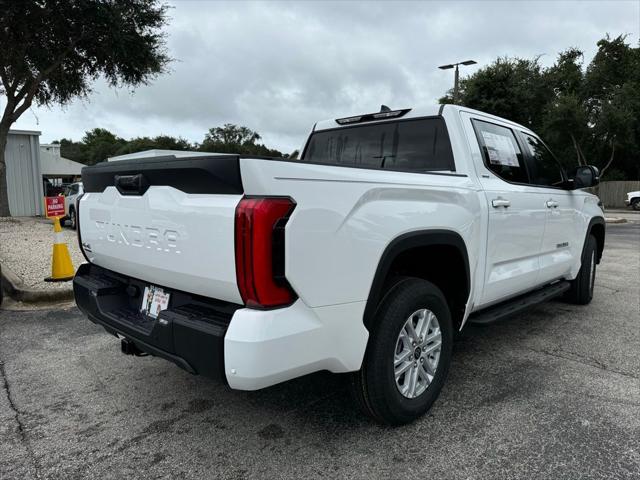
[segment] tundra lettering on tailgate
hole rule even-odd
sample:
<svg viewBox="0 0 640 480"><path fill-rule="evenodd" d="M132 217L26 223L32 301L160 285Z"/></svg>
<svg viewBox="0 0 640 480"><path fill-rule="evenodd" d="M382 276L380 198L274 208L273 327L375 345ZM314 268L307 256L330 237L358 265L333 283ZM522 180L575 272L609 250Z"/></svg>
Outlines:
<svg viewBox="0 0 640 480"><path fill-rule="evenodd" d="M178 241L180 237L178 231L169 229L161 229L153 227L145 227L134 225L126 225L95 220L95 224L99 234L97 239L128 246L137 247L141 247L149 249L154 249L159 252L163 252L180 254L181 252L178 247Z"/></svg>

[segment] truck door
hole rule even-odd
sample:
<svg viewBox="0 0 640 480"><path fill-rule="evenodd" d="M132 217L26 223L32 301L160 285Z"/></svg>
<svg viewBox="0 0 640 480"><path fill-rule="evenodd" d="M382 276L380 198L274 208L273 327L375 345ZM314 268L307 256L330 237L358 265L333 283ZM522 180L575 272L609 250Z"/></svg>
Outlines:
<svg viewBox="0 0 640 480"><path fill-rule="evenodd" d="M540 255L547 215L544 195L530 184L529 173L524 157L523 146L513 128L507 124L496 123L494 119L463 113L463 120L466 115L467 132L474 136L470 138L471 147L480 154L474 155L476 169L488 206L487 247L483 291L476 306L484 306L535 288L538 284Z"/></svg>
<svg viewBox="0 0 640 480"><path fill-rule="evenodd" d="M581 255L582 244L584 237L578 233L578 226L582 224L576 220L581 208L580 201L582 197L569 190L563 189L566 177L564 172L559 163L552 153L540 139L525 132L520 132L522 142L525 146L525 156L531 176L531 182L544 197L545 206L547 210L547 218L545 231L540 254L540 269L539 282L545 283L568 275L577 258Z"/></svg>

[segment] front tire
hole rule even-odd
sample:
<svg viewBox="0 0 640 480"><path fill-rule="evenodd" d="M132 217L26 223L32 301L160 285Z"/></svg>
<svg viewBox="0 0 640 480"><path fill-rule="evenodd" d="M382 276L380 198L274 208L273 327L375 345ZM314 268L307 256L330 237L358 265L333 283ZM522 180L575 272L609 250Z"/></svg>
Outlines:
<svg viewBox="0 0 640 480"><path fill-rule="evenodd" d="M591 302L593 295L596 271L597 241L593 235L589 235L587 241L580 270L576 278L571 282L571 286L567 293L566 298L569 302L580 305L585 305Z"/></svg>
<svg viewBox="0 0 640 480"><path fill-rule="evenodd" d="M385 297L376 314L367 349L361 370L352 374L351 385L356 401L364 412L383 424L396 425L408 423L424 414L436 400L447 376L452 354L453 330L450 311L444 295L433 283L417 278L405 278L396 284Z"/></svg>
<svg viewBox="0 0 640 480"><path fill-rule="evenodd" d="M640 198L636 198L632 200L631 205L633 209L633 210L640 211Z"/></svg>

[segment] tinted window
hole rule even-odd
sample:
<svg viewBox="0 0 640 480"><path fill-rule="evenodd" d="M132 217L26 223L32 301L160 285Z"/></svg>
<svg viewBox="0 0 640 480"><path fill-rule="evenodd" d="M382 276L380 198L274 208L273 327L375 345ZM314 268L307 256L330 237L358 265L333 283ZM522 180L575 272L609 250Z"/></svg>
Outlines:
<svg viewBox="0 0 640 480"><path fill-rule="evenodd" d="M523 157L522 152L518 144L514 133L511 129L484 121L474 120L473 122L476 130L478 141L482 149L485 163L490 170L500 177L510 182L519 183L528 183L528 176Z"/></svg>
<svg viewBox="0 0 640 480"><path fill-rule="evenodd" d="M369 125L362 125L326 131L320 131L312 134L302 161L335 165L365 167L369 168L412 171L455 170L452 152L446 128L442 119L437 118L391 122Z"/></svg>
<svg viewBox="0 0 640 480"><path fill-rule="evenodd" d="M558 187L562 186L564 180L561 167L551 152L539 139L527 134L523 134L525 140L533 161L532 175L532 183L537 185L552 186Z"/></svg>

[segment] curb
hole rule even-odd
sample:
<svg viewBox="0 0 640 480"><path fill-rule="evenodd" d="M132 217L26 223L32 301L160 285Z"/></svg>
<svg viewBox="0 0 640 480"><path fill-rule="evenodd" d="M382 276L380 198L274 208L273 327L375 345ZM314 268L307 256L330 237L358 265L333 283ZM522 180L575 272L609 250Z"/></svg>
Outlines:
<svg viewBox="0 0 640 480"><path fill-rule="evenodd" d="M627 219L619 217L605 217L605 222L614 224L627 223Z"/></svg>
<svg viewBox="0 0 640 480"><path fill-rule="evenodd" d="M25 286L23 280L12 271L5 266L1 267L2 287L14 300L29 303L51 303L72 300L74 297L73 289L53 290L49 290L35 289Z"/></svg>

